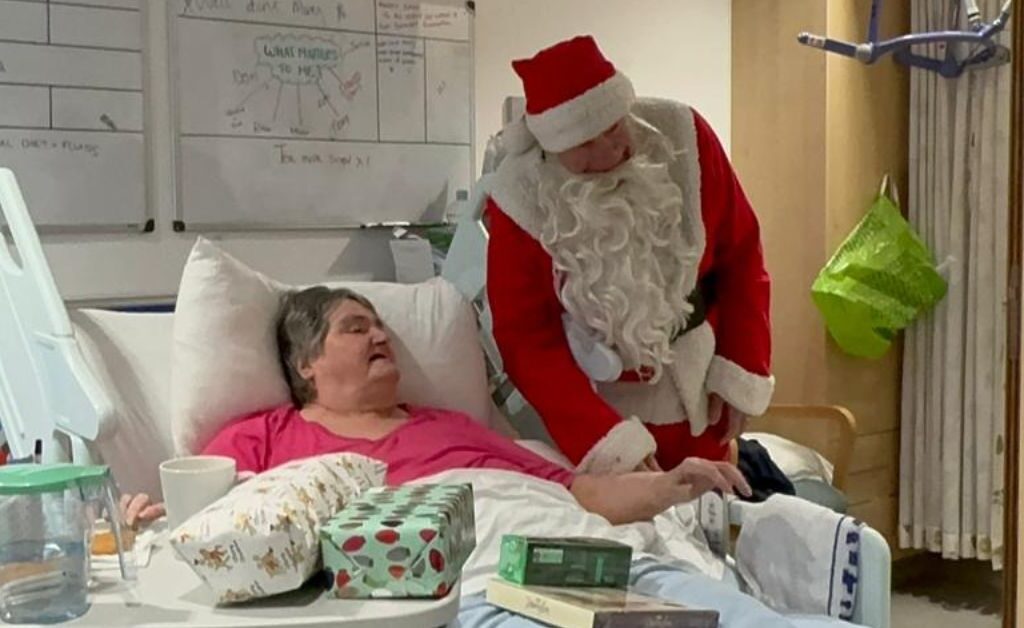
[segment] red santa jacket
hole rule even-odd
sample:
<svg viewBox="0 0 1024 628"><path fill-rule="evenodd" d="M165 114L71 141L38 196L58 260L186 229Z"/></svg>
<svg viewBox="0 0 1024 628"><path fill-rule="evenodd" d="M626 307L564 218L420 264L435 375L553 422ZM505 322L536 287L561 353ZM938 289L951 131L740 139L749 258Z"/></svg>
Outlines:
<svg viewBox="0 0 1024 628"><path fill-rule="evenodd" d="M499 168L487 209L489 228L487 283L495 337L510 379L538 412L559 448L576 464L595 458L627 459L633 465L653 449L642 442L651 438L641 426L624 418L600 396L571 353L562 322L564 309L556 293L551 258L537 239L539 229L529 205L537 195L530 190L529 163L542 157L538 146L526 153L507 158ZM707 320L713 330L714 351L703 377L702 394L717 393L733 407L751 416L764 414L775 384L770 372L769 278L764 266L757 219L719 141L708 123L689 107L668 101L639 99L632 113L662 131L681 151L678 181L691 212L700 213L704 244L697 281L705 298Z"/></svg>

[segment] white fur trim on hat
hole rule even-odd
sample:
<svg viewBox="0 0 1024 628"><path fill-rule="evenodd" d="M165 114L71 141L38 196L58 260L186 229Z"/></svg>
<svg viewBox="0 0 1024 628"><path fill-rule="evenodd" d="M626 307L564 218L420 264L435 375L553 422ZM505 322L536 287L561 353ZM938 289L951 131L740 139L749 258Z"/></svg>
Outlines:
<svg viewBox="0 0 1024 628"><path fill-rule="evenodd" d="M656 451L657 444L653 437L643 424L635 417L621 422L614 427L591 448L580 463L577 470L582 473L598 474L621 473L635 470L645 459Z"/></svg>
<svg viewBox="0 0 1024 628"><path fill-rule="evenodd" d="M555 153L562 152L591 140L610 128L620 119L628 114L635 98L632 82L623 74L618 71L614 76L572 99L538 114L526 116L526 124L545 150Z"/></svg>
<svg viewBox="0 0 1024 628"><path fill-rule="evenodd" d="M716 355L712 361L708 371L707 384L708 390L721 396L729 405L750 416L761 416L767 411L774 391L775 377L758 375L746 370L734 362L720 356Z"/></svg>

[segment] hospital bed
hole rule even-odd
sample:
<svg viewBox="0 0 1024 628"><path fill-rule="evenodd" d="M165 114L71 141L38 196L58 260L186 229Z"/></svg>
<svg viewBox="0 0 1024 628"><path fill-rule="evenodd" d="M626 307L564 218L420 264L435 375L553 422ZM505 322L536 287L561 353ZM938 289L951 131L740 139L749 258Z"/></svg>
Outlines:
<svg viewBox="0 0 1024 628"><path fill-rule="evenodd" d="M175 455L170 432L170 374L173 313L130 313L95 310L65 310L12 173L0 168L0 206L14 240L17 262L0 243L0 415L15 458L31 453L33 442L43 440L44 459L109 463L124 490L160 494L156 463ZM93 614L83 621L101 620L106 625L192 626L385 625L397 628L434 626L449 623L457 611L458 597L428 602L326 602L301 593L239 608L213 609L198 578L163 550L154 557L152 567L140 571L141 582L131 601L117 588L97 593ZM862 576L853 619L876 628L889 628L889 551L883 539L873 530L865 529L862 544ZM459 229L453 247L478 246L486 235L476 220L474 229ZM528 407L511 394L502 400L506 411L525 411ZM736 502L730 510L733 521L742 523L744 506ZM456 282L465 287L465 275L450 267L446 273ZM787 411L776 417L780 424L802 419ZM486 307L479 311L486 330Z"/></svg>

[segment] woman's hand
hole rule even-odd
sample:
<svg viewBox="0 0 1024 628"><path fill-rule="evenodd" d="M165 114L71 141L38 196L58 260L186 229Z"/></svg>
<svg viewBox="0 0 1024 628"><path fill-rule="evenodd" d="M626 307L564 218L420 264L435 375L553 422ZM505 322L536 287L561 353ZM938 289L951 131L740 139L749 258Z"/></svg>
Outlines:
<svg viewBox="0 0 1024 628"><path fill-rule="evenodd" d="M643 471L616 475L577 475L569 490L584 509L602 516L614 525L650 520L658 514L676 505L690 501L711 490L718 489L725 493L733 493L734 489L745 495L750 495L751 489L738 469L730 463L691 458L668 472Z"/></svg>
<svg viewBox="0 0 1024 628"><path fill-rule="evenodd" d="M713 461L697 458L688 458L675 468L660 475L657 479L659 500L666 509L677 504L696 499L705 493L716 489L725 494L733 494L738 491L741 495L750 496L753 491L737 467L727 462Z"/></svg>
<svg viewBox="0 0 1024 628"><path fill-rule="evenodd" d="M163 503L152 503L150 497L144 493L133 495L122 495L120 501L120 509L123 523L135 529L139 524L145 525L165 515L165 508Z"/></svg>

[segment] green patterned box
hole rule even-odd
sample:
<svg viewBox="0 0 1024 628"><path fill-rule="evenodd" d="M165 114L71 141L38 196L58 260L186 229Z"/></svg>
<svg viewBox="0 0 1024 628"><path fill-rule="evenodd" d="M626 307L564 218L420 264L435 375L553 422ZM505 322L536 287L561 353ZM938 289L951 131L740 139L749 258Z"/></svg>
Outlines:
<svg viewBox="0 0 1024 628"><path fill-rule="evenodd" d="M522 585L537 586L625 588L628 584L632 554L632 549L627 545L603 539L575 537L567 538L552 538L505 535L502 540L499 567L499 574L503 580Z"/></svg>
<svg viewBox="0 0 1024 628"><path fill-rule="evenodd" d="M322 527L320 535L324 567L330 577L332 594L340 598L438 598L446 596L460 576L462 567L476 545L472 487L468 484L458 485L417 485L372 489L344 509Z"/></svg>

